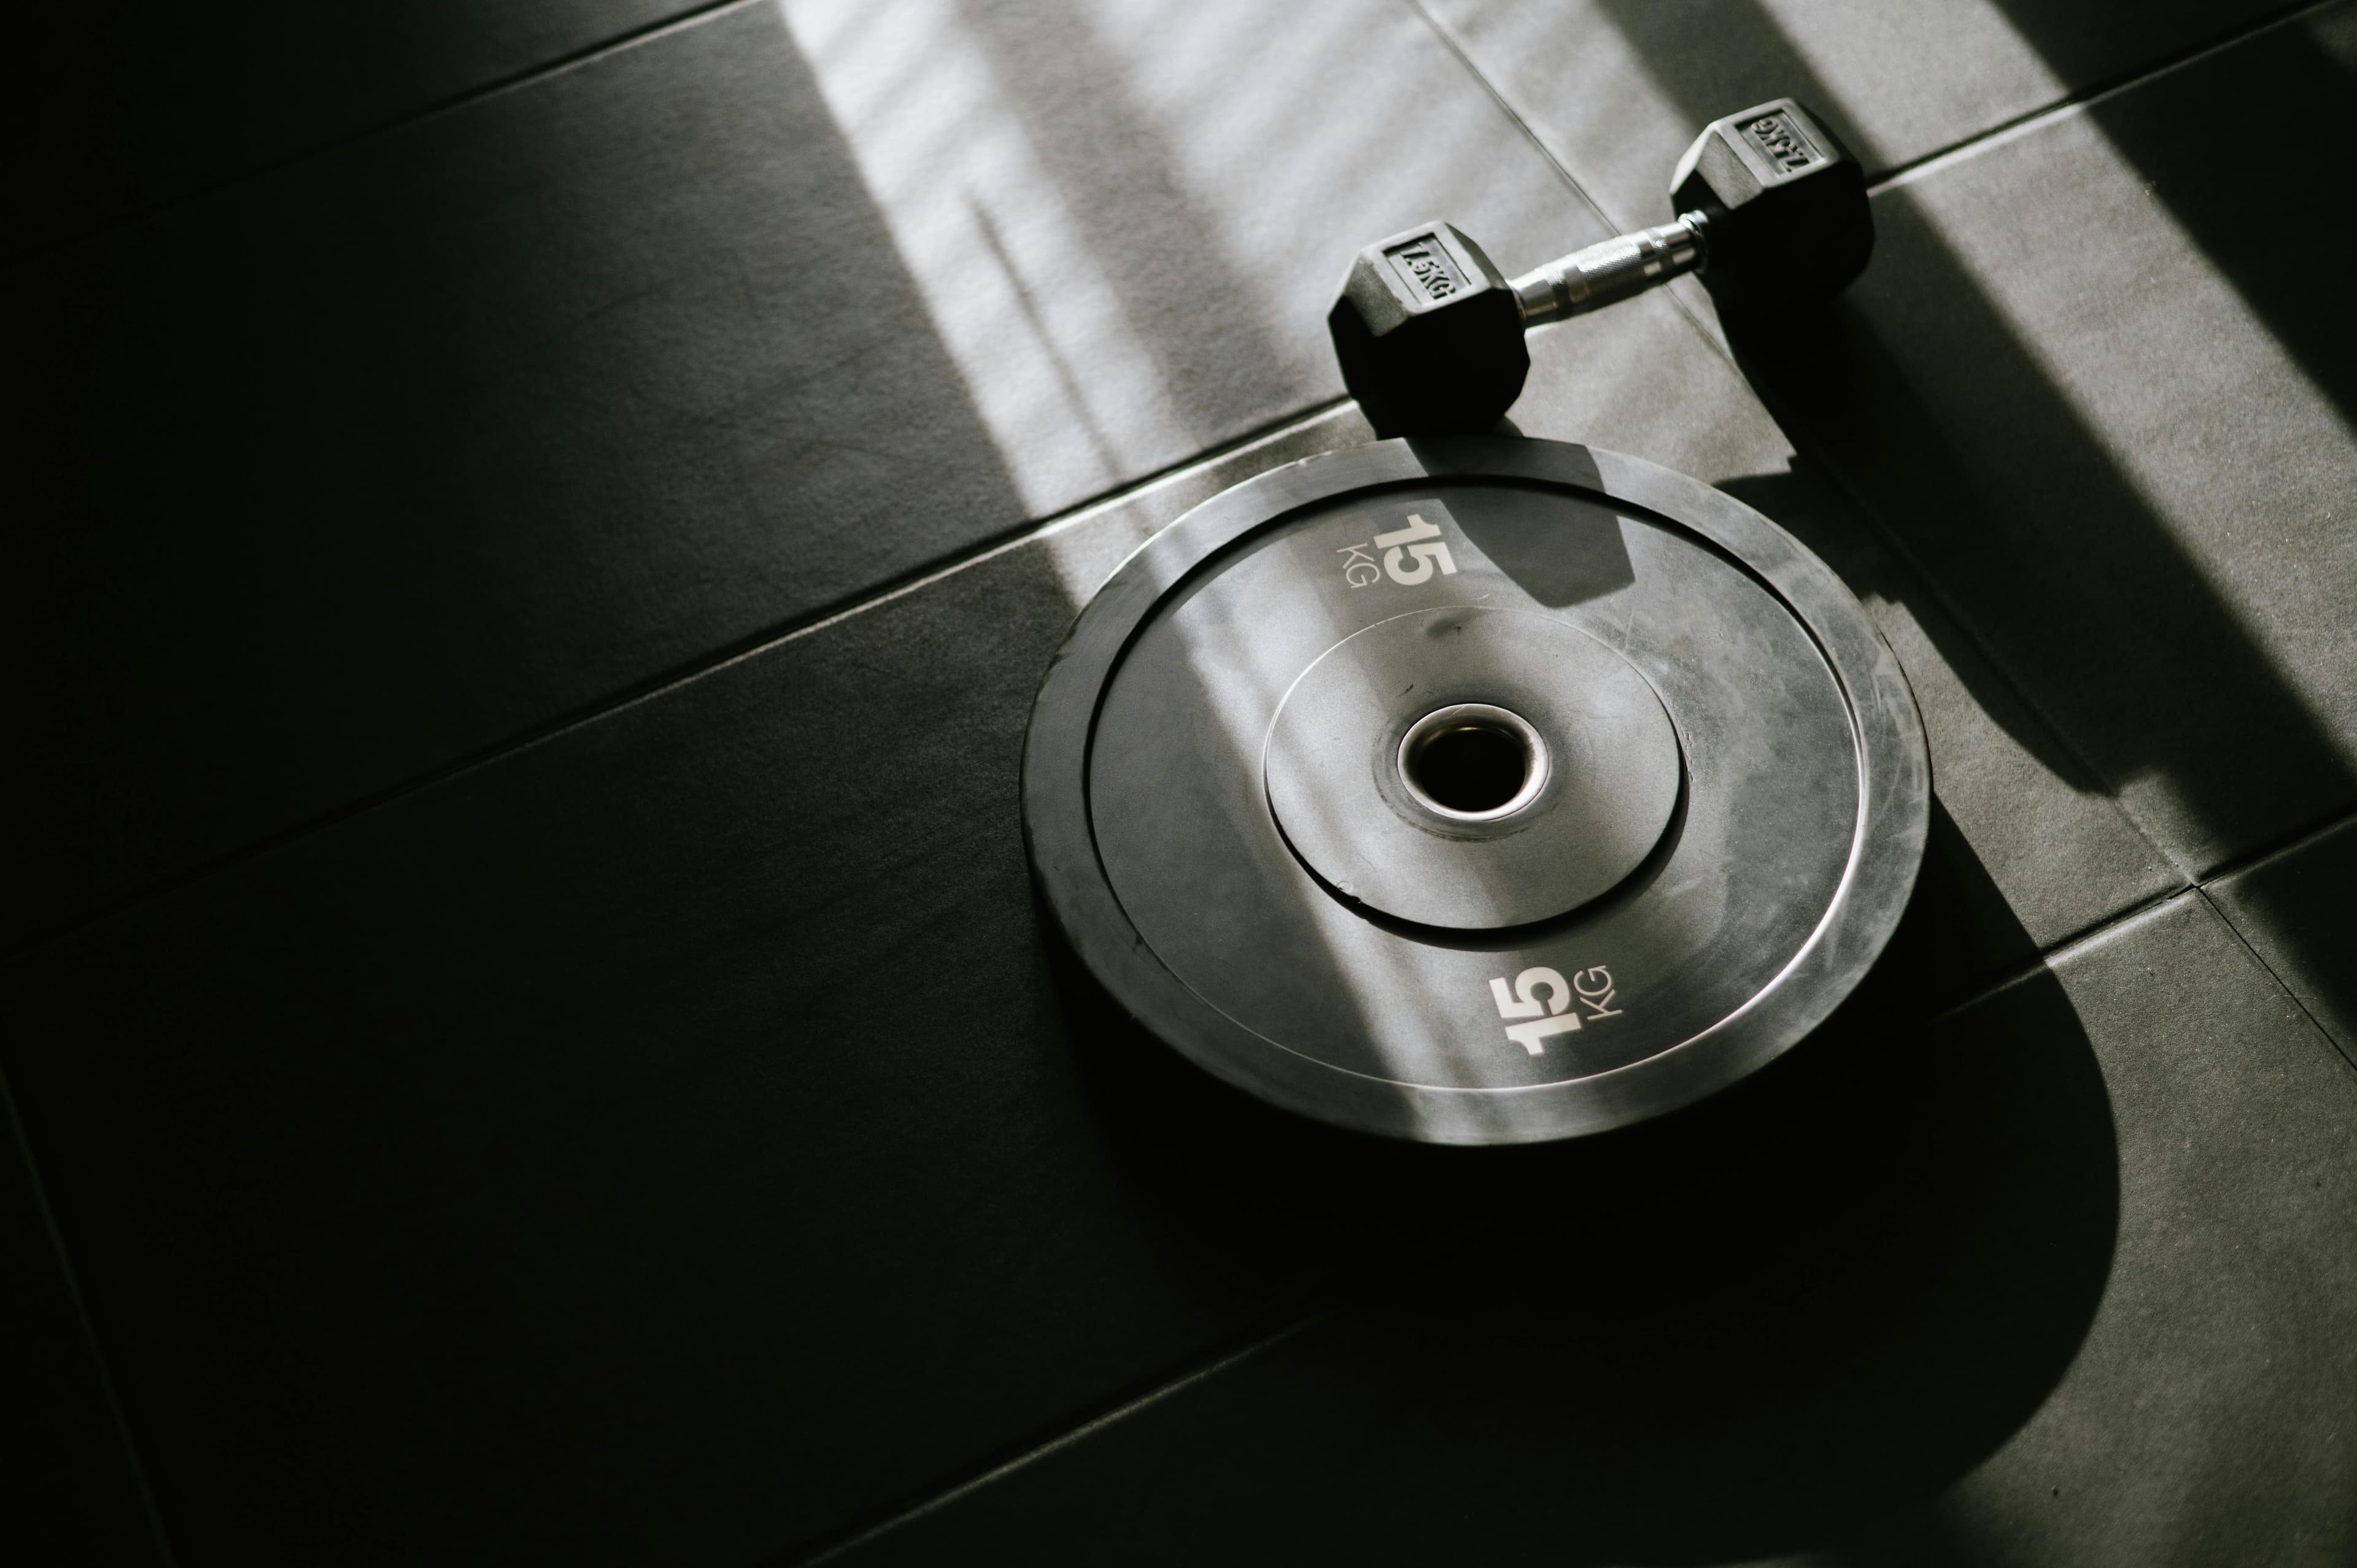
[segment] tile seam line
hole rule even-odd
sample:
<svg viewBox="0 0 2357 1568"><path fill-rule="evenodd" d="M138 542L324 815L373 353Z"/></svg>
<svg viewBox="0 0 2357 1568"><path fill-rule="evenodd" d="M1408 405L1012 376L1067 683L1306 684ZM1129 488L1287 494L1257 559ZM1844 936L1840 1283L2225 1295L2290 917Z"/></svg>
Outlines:
<svg viewBox="0 0 2357 1568"><path fill-rule="evenodd" d="M2293 829L2272 841L2221 862L2216 867L2195 879L2198 886L2206 888L2227 879L2249 873L2308 849L2315 843L2357 822L2357 807L2351 807Z"/></svg>
<svg viewBox="0 0 2357 1568"><path fill-rule="evenodd" d="M2227 865L2214 875L2137 899L2041 948L2036 959L1932 1015L1932 1022L1944 1022L2035 976L2092 945L2169 907L2193 898L2212 910L2314 1025L2317 1021L2272 966L2250 944L2231 916L2212 898L2210 889L2219 882L2300 850L2357 821L2357 810L2340 814L2319 827L2298 830L2288 838ZM2339 1051L2338 1042L2318 1024L2319 1032Z"/></svg>
<svg viewBox="0 0 2357 1568"><path fill-rule="evenodd" d="M1352 403L1347 396L1328 400L1127 483L985 540L963 554L953 554L870 590L867 596L813 612L813 618L768 633L757 643L713 658L643 691L620 698L563 726L567 729L597 721L738 663L870 612L985 563L1080 525L1093 513L1127 503L1189 472L1310 426ZM565 732L558 728L528 742L535 746Z"/></svg>
<svg viewBox="0 0 2357 1568"><path fill-rule="evenodd" d="M319 143L163 197L7 260L7 272L34 268L85 246L100 242L189 205L309 164L379 138L569 72L673 33L704 24L728 10L753 8L770 0L703 0L691 7L476 85L466 87L374 123L346 131Z"/></svg>
<svg viewBox="0 0 2357 1568"><path fill-rule="evenodd" d="M1174 1378L1155 1386L927 1498L808 1553L765 1560L776 1568L817 1568L975 1492L1009 1475L1088 1439L1097 1433L1270 1349L1332 1317L1340 1308L1330 1303L1317 1306Z"/></svg>
<svg viewBox="0 0 2357 1568"><path fill-rule="evenodd" d="M2173 54L2068 93L2050 102L1867 176L1868 196L1897 188L2043 128L2049 124L2201 62L2271 32L2349 4L2349 0L2300 0L2238 30L2211 36Z"/></svg>
<svg viewBox="0 0 2357 1568"><path fill-rule="evenodd" d="M0 1120L15 1141L16 1155L31 1191L42 1234L59 1272L76 1327L96 1375L108 1422L131 1478L157 1560L166 1568L174 1568L178 1563L150 1477L144 1450L133 1429L113 1366L90 1311L81 1277L56 1217L41 1169L5 1066L0 1064Z"/></svg>
<svg viewBox="0 0 2357 1568"><path fill-rule="evenodd" d="M2040 950L2035 959L1930 1016L1930 1024L1943 1024L2043 973L2079 952L2176 905L2201 895L2198 886L2187 884L2139 898Z"/></svg>
<svg viewBox="0 0 2357 1568"><path fill-rule="evenodd" d="M2357 822L2357 809L2338 814L2314 827L2296 830L2273 843L2227 862L2196 883L2195 889L2244 948L2352 1071L2357 1071L2357 1058L2289 983L2285 974L2259 950L2232 912L2220 904L2211 890L2231 878L2262 869L2298 854Z"/></svg>
<svg viewBox="0 0 2357 1568"><path fill-rule="evenodd" d="M2287 983L2282 973L2258 950L2231 916L2202 886L2193 890L2244 950L2276 984L2300 1016L2306 1020L2349 1071L2357 1075L2357 1060Z"/></svg>
<svg viewBox="0 0 2357 1568"><path fill-rule="evenodd" d="M1470 76L1520 134L1577 197L1609 231L1620 228L1617 221L1537 134L1520 111L1480 67L1452 32L1433 15L1423 0L1403 0L1404 4Z"/></svg>
<svg viewBox="0 0 2357 1568"><path fill-rule="evenodd" d="M1348 397L1333 397L1291 413L1185 458L978 541L962 552L940 556L834 601L761 629L433 768L236 846L57 927L26 938L0 952L0 965L10 964L104 925L108 921L417 794L443 787L782 646L844 622L1087 521L1092 514L1135 500L1159 487L1255 446L1308 429L1351 403Z"/></svg>

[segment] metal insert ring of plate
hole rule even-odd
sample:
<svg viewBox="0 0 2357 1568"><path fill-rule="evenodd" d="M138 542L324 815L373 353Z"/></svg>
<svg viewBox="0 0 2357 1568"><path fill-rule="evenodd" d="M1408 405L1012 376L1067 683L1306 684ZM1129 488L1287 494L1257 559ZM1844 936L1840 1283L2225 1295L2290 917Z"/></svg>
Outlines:
<svg viewBox="0 0 2357 1568"><path fill-rule="evenodd" d="M1286 693L1268 731L1263 768L1271 811L1294 853L1338 896L1405 921L1469 931L1525 925L1558 915L1617 886L1646 858L1667 825L1680 789L1679 752L1673 726L1650 684L1609 647L1563 620L1526 611L1479 605L1413 610L1351 633L1321 654ZM1523 768L1494 810L1460 809L1418 787L1416 731L1437 718L1446 735L1495 736L1497 751L1522 754Z"/></svg>
<svg viewBox="0 0 2357 1568"><path fill-rule="evenodd" d="M1717 489L1640 460L1553 441L1475 437L1371 444L1289 465L1214 497L1147 542L1088 604L1041 685L1026 743L1022 810L1035 875L1065 940L1118 1004L1178 1052L1230 1083L1307 1116L1376 1133L1448 1144L1517 1144L1580 1135L1663 1114L1742 1079L1802 1039L1853 990L1886 944L1913 886L1926 833L1931 780L1920 720L1902 673L1860 606L1825 565L1767 519Z"/></svg>

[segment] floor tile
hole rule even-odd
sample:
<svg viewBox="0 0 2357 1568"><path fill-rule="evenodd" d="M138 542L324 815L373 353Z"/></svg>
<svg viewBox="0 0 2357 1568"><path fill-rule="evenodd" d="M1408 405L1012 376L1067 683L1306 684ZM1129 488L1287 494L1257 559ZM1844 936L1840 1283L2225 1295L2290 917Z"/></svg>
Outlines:
<svg viewBox="0 0 2357 1568"><path fill-rule="evenodd" d="M2231 1561L2334 1563L2357 1551L2357 1437L2347 1419L2357 1392L2357 1075L2212 910L2186 900L2072 954L2058 967L2072 1003L2096 1042L2120 1134L2121 1220L2117 1255L2096 1326L2055 1397L1999 1452L1943 1501L1941 1514L1959 1536L2007 1546L2026 1563L2091 1565Z"/></svg>
<svg viewBox="0 0 2357 1568"><path fill-rule="evenodd" d="M98 224L329 145L695 8L695 0L601 0L561 5L541 2L485 8L455 4L374 4L320 8L274 3L201 10L150 3L62 9L37 19L27 57L42 64L11 98L12 138L25 177L12 215L12 252L58 246Z"/></svg>
<svg viewBox="0 0 2357 1568"><path fill-rule="evenodd" d="M37 695L9 848L10 929L36 930L416 778L1339 395L1322 328L1326 295L1355 247L1441 209L1516 244L1601 231L1463 65L1412 14L1372 0L1295 16L1235 5L942 10L742 6L214 196L51 258L21 278L12 349L51 395L13 441L31 504L5 604ZM1416 102L1430 134L1402 145L1384 105Z"/></svg>
<svg viewBox="0 0 2357 1568"><path fill-rule="evenodd" d="M2351 889L2357 886L2357 823L2345 822L2252 865L2208 884L2204 890L2256 952L2353 1061L2357 1063L2357 916L2351 908Z"/></svg>
<svg viewBox="0 0 2357 1568"><path fill-rule="evenodd" d="M1500 1169L1482 1242L1366 1283L1352 1305L857 1542L829 1563L1351 1561L2008 1563L2060 1565L2217 1562L2337 1564L2357 1545L2357 1472L2346 1413L2357 1391L2357 1157L2347 1136L2357 1078L2199 897L2181 895L1932 1028L1854 1019L1742 1091L1641 1137L1579 1147L1561 1170Z"/></svg>
<svg viewBox="0 0 2357 1568"><path fill-rule="evenodd" d="M1800 441L1872 508L1953 614L2159 847L2194 876L2285 841L2357 803L2357 542L2343 517L2357 471L2347 366L2357 361L2357 320L2327 256L2339 240L2282 254L2232 217L2297 199L2292 167L2231 172L2176 131L2185 114L2232 103L2251 134L2274 146L2317 135L2357 53L2357 9L2342 7L1925 170L1877 198L1879 253L1828 328L1780 340L1738 336L1745 362Z"/></svg>

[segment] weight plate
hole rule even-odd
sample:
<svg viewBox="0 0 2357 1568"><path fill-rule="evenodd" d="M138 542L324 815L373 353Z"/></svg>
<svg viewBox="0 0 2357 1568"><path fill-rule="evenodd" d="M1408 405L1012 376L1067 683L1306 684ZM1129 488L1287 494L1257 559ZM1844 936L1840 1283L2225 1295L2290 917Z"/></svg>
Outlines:
<svg viewBox="0 0 2357 1568"><path fill-rule="evenodd" d="M1737 1080L1797 1042L1848 993L1884 946L1913 886L1927 826L1930 768L1905 678L1861 608L1828 568L1765 518L1716 489L1638 459L1555 442L1474 437L1374 444L1292 464L1213 498L1146 542L1084 609L1040 688L1026 745L1025 832L1044 896L1073 949L1122 1006L1177 1049L1229 1082L1301 1113L1366 1131L1447 1144L1517 1144L1592 1133L1670 1111Z"/></svg>

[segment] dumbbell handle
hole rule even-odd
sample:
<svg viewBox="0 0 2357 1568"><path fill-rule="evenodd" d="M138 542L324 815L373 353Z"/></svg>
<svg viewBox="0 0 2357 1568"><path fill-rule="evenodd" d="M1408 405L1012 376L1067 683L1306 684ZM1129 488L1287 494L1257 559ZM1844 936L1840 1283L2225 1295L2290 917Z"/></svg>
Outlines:
<svg viewBox="0 0 2357 1568"><path fill-rule="evenodd" d="M1606 240L1547 263L1511 282L1519 302L1524 327L1529 328L1591 311L1624 299L1684 274L1700 271L1707 264L1706 217L1702 211L1689 211L1670 223Z"/></svg>

